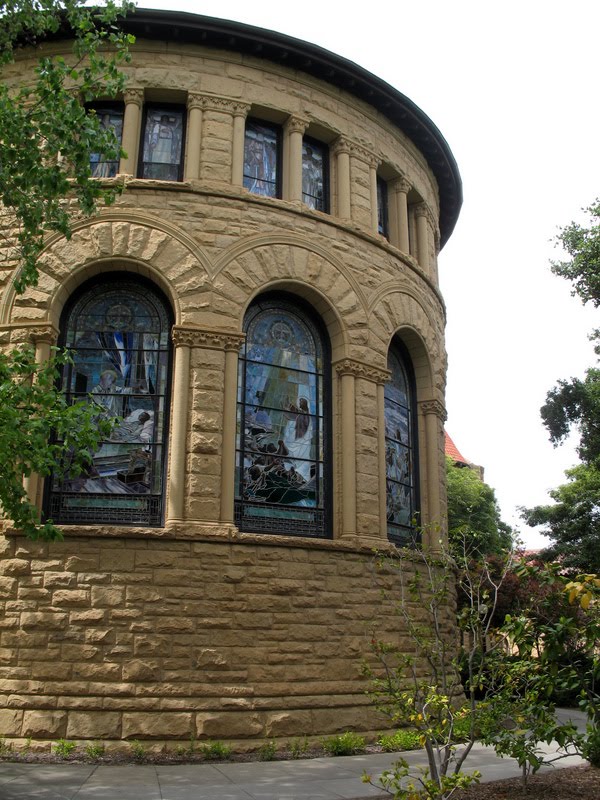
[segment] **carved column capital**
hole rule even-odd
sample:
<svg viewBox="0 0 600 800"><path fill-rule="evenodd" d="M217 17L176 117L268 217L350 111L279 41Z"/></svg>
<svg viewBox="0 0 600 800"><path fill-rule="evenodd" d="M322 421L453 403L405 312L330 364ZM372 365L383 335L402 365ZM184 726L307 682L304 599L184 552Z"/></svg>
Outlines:
<svg viewBox="0 0 600 800"><path fill-rule="evenodd" d="M215 349L229 351L238 351L245 340L245 334L238 333L231 331L223 331L215 329L205 329L192 327L174 326L172 330L172 338L175 347L182 347Z"/></svg>
<svg viewBox="0 0 600 800"><path fill-rule="evenodd" d="M198 109L202 110L204 106L204 95L200 93L196 92L188 92L187 99L187 110Z"/></svg>
<svg viewBox="0 0 600 800"><path fill-rule="evenodd" d="M335 156L342 154L350 154L351 150L351 142L345 137L341 136L336 139L331 148L332 151Z"/></svg>
<svg viewBox="0 0 600 800"><path fill-rule="evenodd" d="M53 325L49 324L47 325L41 325L29 328L27 333L30 340L35 346L39 343L47 343L53 346L56 344L58 337L58 330Z"/></svg>
<svg viewBox="0 0 600 800"><path fill-rule="evenodd" d="M137 105L141 109L143 105L144 99L144 89L139 87L133 87L127 88L124 92L124 100L126 105L131 104Z"/></svg>
<svg viewBox="0 0 600 800"><path fill-rule="evenodd" d="M284 125L286 133L297 133L304 134L305 131L309 124L309 123L306 119L296 116L290 116L287 120Z"/></svg>
<svg viewBox="0 0 600 800"><path fill-rule="evenodd" d="M428 400L420 401L419 405L420 409L424 415L429 415L431 414L436 416L443 422L445 422L447 418L447 414L446 410L441 402L435 399L433 400Z"/></svg>
<svg viewBox="0 0 600 800"><path fill-rule="evenodd" d="M384 384L390 380L391 374L389 370L380 368L354 359L345 358L335 363L334 368L338 376L351 375L357 378L362 378L378 384Z"/></svg>
<svg viewBox="0 0 600 800"><path fill-rule="evenodd" d="M378 160L374 153L366 147L356 142L348 141L349 151L352 156L370 165L373 161L376 167L379 161Z"/></svg>
<svg viewBox="0 0 600 800"><path fill-rule="evenodd" d="M245 116L250 109L249 105L225 97L213 95L204 95L203 100L203 108L206 109L228 114L232 116Z"/></svg>
<svg viewBox="0 0 600 800"><path fill-rule="evenodd" d="M393 180L392 184L392 188L395 192L400 193L408 194L412 186L408 180L403 176L401 176Z"/></svg>

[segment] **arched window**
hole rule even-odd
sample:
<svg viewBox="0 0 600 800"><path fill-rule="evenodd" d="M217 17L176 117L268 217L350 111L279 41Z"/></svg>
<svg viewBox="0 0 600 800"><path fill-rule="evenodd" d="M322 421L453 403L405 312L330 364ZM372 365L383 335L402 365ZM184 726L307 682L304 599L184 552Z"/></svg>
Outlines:
<svg viewBox="0 0 600 800"><path fill-rule="evenodd" d="M164 297L151 284L124 275L88 282L66 307L62 317L60 344L69 351L73 362L63 369L62 384L66 397L74 402L87 399L97 407L98 417L115 419L115 425L109 439L101 443L85 473L77 477L53 478L48 482L46 513L56 523L147 525L162 525L163 517L165 451L168 417L168 393L170 374L170 331L172 322L170 309Z"/></svg>
<svg viewBox="0 0 600 800"><path fill-rule="evenodd" d="M330 460L328 456L329 395L327 382L329 358L326 338L312 315L290 299L266 296L256 301L245 315L246 340L240 352L238 394L236 482L236 522L241 530L318 537L326 537L330 528L328 517L331 504L328 500Z"/></svg>
<svg viewBox="0 0 600 800"><path fill-rule="evenodd" d="M388 368L391 372L391 379L385 386L385 435L387 522L388 538L395 543L403 545L414 543L417 538L413 523L417 510L417 460L415 418L415 402L414 379L408 354L400 343L394 343L388 355Z"/></svg>

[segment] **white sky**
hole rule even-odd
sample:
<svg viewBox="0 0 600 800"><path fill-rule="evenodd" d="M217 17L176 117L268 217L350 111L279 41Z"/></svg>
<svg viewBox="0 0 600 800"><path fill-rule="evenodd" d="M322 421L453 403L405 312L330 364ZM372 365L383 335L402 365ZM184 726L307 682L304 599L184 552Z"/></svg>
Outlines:
<svg viewBox="0 0 600 800"><path fill-rule="evenodd" d="M462 176L465 200L456 230L440 256L440 279L448 310L447 345L449 356L447 429L464 457L484 466L486 481L495 488L505 521L519 525L516 507L547 502L547 490L564 481L563 471L577 461L573 447L553 448L540 421L539 408L556 379L580 375L595 359L587 334L598 324L594 311L570 296L570 285L550 273L548 260L561 256L550 241L559 227L582 217L580 210L600 195L600 104L598 94L598 33L600 29L600 3L596 0L505 0L500 5L474 0L402 0L366 3L353 0L303 0L297 3L284 0L141 1L140 7L188 11L253 24L313 42L361 65L408 96L435 122L451 146ZM521 534L529 546L544 546L548 540L520 523Z"/></svg>

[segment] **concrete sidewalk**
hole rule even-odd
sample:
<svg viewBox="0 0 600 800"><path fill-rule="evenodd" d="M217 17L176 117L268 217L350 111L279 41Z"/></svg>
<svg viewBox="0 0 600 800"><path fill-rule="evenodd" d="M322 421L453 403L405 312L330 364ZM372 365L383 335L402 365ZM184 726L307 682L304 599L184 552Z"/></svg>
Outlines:
<svg viewBox="0 0 600 800"><path fill-rule="evenodd" d="M0 764L0 800L361 800L391 797L360 781L364 770L375 777L393 764L399 754L372 754L358 756L287 761L185 765L145 765L103 766L72 764L51 765L7 763ZM498 758L492 749L476 744L467 761L467 771L478 769L482 773L484 782L521 775L515 760ZM402 754L411 765L425 765L423 750ZM577 756L570 756L559 761L556 766L572 766L584 762ZM553 747L547 747L547 753L557 752Z"/></svg>

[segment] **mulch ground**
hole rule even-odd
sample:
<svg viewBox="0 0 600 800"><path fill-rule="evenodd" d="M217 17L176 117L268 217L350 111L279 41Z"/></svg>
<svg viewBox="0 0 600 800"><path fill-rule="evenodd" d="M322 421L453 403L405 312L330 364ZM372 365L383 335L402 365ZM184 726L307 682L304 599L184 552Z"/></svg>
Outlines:
<svg viewBox="0 0 600 800"><path fill-rule="evenodd" d="M516 778L479 784L454 795L455 800L600 800L600 769L586 765L575 767L563 768L546 771L529 777L525 789L520 778Z"/></svg>

